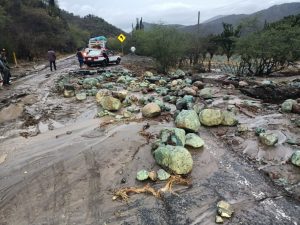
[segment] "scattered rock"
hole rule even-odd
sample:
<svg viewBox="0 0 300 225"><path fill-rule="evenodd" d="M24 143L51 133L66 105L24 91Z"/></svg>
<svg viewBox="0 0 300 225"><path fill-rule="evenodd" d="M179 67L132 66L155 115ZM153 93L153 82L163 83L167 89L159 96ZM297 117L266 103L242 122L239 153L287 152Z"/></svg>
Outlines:
<svg viewBox="0 0 300 225"><path fill-rule="evenodd" d="M188 146L194 148L199 148L204 146L204 142L202 138L201 138L197 135L193 133L188 133L190 134L187 134L185 138L186 140L186 146Z"/></svg>
<svg viewBox="0 0 300 225"><path fill-rule="evenodd" d="M265 133L260 133L259 136L260 141L264 144L268 146L274 146L278 141L278 136L276 134L270 133L269 134Z"/></svg>
<svg viewBox="0 0 300 225"><path fill-rule="evenodd" d="M300 104L299 103L295 103L294 105L293 103L292 112L295 113L300 114Z"/></svg>
<svg viewBox="0 0 300 225"><path fill-rule="evenodd" d="M80 94L76 94L76 98L79 102L80 101L86 100L87 96L86 93L78 93Z"/></svg>
<svg viewBox="0 0 300 225"><path fill-rule="evenodd" d="M109 96L110 95L110 91L108 90L101 90L97 92L96 96L96 100L99 104L101 100L101 99L106 96Z"/></svg>
<svg viewBox="0 0 300 225"><path fill-rule="evenodd" d="M4 161L5 163L6 157L7 159L7 154L6 153L1 155L0 156L0 163L1 165Z"/></svg>
<svg viewBox="0 0 300 225"><path fill-rule="evenodd" d="M182 110L177 116L175 121L176 127L184 129L188 131L195 132L197 132L200 128L201 125L200 124L199 119L197 113L193 110Z"/></svg>
<svg viewBox="0 0 300 225"><path fill-rule="evenodd" d="M140 181L143 181L148 179L149 178L149 174L148 171L144 170L141 170L137 172L137 174L136 179Z"/></svg>
<svg viewBox="0 0 300 225"><path fill-rule="evenodd" d="M292 111L293 107L293 105L297 103L296 101L292 99L290 99L286 100L286 101L282 103L281 108L282 112L286 113L290 113Z"/></svg>
<svg viewBox="0 0 300 225"><path fill-rule="evenodd" d="M205 99L209 99L213 98L213 90L210 88L205 88L201 90L199 94L199 96Z"/></svg>
<svg viewBox="0 0 300 225"><path fill-rule="evenodd" d="M182 90L188 95L196 96L196 94L197 94L195 90L189 87L186 87Z"/></svg>
<svg viewBox="0 0 300 225"><path fill-rule="evenodd" d="M293 165L300 167L300 150L299 150L295 152L294 152L291 158L291 161Z"/></svg>
<svg viewBox="0 0 300 225"><path fill-rule="evenodd" d="M147 70L144 74L145 77L153 77L154 76L152 72L148 71Z"/></svg>
<svg viewBox="0 0 300 225"><path fill-rule="evenodd" d="M224 118L223 114L222 114L221 110L211 109L205 109L200 112L199 116L201 124L205 125L206 126L216 126L221 124Z"/></svg>
<svg viewBox="0 0 300 225"><path fill-rule="evenodd" d="M149 178L153 181L156 181L157 179L157 173L154 171L152 171L147 174L149 174Z"/></svg>
<svg viewBox="0 0 300 225"><path fill-rule="evenodd" d="M192 84L197 87L199 89L203 89L205 85L202 81L197 81Z"/></svg>
<svg viewBox="0 0 300 225"><path fill-rule="evenodd" d="M75 95L75 90L64 90L64 97L68 98L76 96Z"/></svg>
<svg viewBox="0 0 300 225"><path fill-rule="evenodd" d="M247 125L245 124L241 124L237 126L237 131L241 133L249 131L249 129Z"/></svg>
<svg viewBox="0 0 300 225"><path fill-rule="evenodd" d="M159 169L157 172L157 176L160 181L164 181L169 179L171 175L164 170L163 169Z"/></svg>
<svg viewBox="0 0 300 225"><path fill-rule="evenodd" d="M234 113L226 111L224 111L222 112L223 118L222 125L229 126L234 126L238 124L238 121L235 116Z"/></svg>
<svg viewBox="0 0 300 225"><path fill-rule="evenodd" d="M104 96L106 97L102 97L100 101L101 106L105 109L111 111L117 111L121 108L121 104L120 100L110 96Z"/></svg>
<svg viewBox="0 0 300 225"><path fill-rule="evenodd" d="M192 171L193 164L193 160L191 155L189 151L183 147L179 146L172 146L169 145L165 146L161 146L157 148L154 152L154 156L157 163L160 165L169 169L175 173L180 175L181 174L187 174Z"/></svg>
<svg viewBox="0 0 300 225"><path fill-rule="evenodd" d="M161 143L173 145L178 146L184 146L185 144L185 130L177 128L166 128L162 130L161 129L160 135Z"/></svg>
<svg viewBox="0 0 300 225"><path fill-rule="evenodd" d="M122 90L120 91L116 91L112 92L112 96L119 99L121 101L122 101L127 97L128 93L128 91L126 90Z"/></svg>
<svg viewBox="0 0 300 225"><path fill-rule="evenodd" d="M220 224L224 222L224 220L222 219L223 218L217 215L215 221L216 223Z"/></svg>
<svg viewBox="0 0 300 225"><path fill-rule="evenodd" d="M240 81L239 84L240 87L245 87L249 85L248 83L244 81Z"/></svg>
<svg viewBox="0 0 300 225"><path fill-rule="evenodd" d="M234 211L231 205L228 203L224 201L219 201L217 205L218 209L218 213L221 217L226 218L231 218L231 217L234 212Z"/></svg>
<svg viewBox="0 0 300 225"><path fill-rule="evenodd" d="M176 103L176 109L182 111L180 110L187 109L187 101L184 99L178 99Z"/></svg>
<svg viewBox="0 0 300 225"><path fill-rule="evenodd" d="M147 104L147 105L143 107L142 111L142 115L147 118L150 118L158 116L161 114L161 109L158 104L154 103L151 103Z"/></svg>
<svg viewBox="0 0 300 225"><path fill-rule="evenodd" d="M20 103L16 103L18 104L11 104L7 107L4 108L0 110L0 124L4 122L11 121L16 119L22 116L24 109L24 104Z"/></svg>

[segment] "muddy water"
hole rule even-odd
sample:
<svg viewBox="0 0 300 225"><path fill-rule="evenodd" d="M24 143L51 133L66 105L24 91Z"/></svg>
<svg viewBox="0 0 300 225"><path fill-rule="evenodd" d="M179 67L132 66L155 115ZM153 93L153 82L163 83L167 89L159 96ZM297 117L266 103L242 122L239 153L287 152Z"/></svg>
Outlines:
<svg viewBox="0 0 300 225"><path fill-rule="evenodd" d="M146 131L156 136L163 127L174 127L173 121L167 122L160 118L141 122L117 123L107 126L100 125L112 118L93 119L97 109L92 97L82 104L70 99L65 99L49 92L56 76L76 67L76 59L68 59L60 63L62 69L46 79L47 69L34 76L35 85L28 79L16 86L16 92L23 92L25 87L31 87L34 95L38 98L37 103L26 98L25 110L36 117L43 116L33 127L39 127L39 134L26 138L16 134L24 130L22 117L1 125L0 129L3 135L0 147L0 156L5 154L5 159L0 165L0 225L39 225L76 224L80 225L117 224L164 224L168 225L197 224L215 224L216 204L219 200L225 200L231 203L236 210L232 219L226 221L225 224L300 224L299 214L300 204L283 189L275 185L270 178L258 170L255 165L235 152L246 150L247 146L254 145L255 137L249 133L239 137L235 136L235 128L201 128L199 134L205 141L204 149L197 150L190 149L194 162L193 172L189 175L193 183L192 187L176 186L174 188L178 195L165 194L162 199L156 199L152 196L144 195L133 195L128 202L112 201L112 192L120 187L141 186L146 184L135 179L136 173L139 169L155 170L159 169L155 162L151 153L151 144L139 133L146 124L151 126ZM274 124L270 126L276 131L275 119L257 117L257 122L242 115L240 119L243 123L264 125ZM222 140L221 133L233 138L240 138L241 144L235 145ZM274 172L273 165L266 164L264 171ZM149 183L156 188L163 186L165 182ZM298 173L294 173L295 184L292 188L297 189ZM273 157L261 156L266 162ZM283 146L284 134L280 139L280 146ZM262 153L269 151L261 146ZM242 140L251 142L245 145ZM277 160L285 159L284 155ZM259 154L253 154L254 159ZM283 175L292 174L282 172ZM283 171L289 169L285 166ZM220 104L226 104L218 100Z"/></svg>

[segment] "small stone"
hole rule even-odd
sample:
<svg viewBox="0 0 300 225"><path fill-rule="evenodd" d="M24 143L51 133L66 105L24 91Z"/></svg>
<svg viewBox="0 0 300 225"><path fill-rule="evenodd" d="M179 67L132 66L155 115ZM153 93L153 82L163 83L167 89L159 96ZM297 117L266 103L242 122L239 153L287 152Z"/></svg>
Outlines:
<svg viewBox="0 0 300 225"><path fill-rule="evenodd" d="M205 99L211 99L213 96L213 90L210 88L205 88L201 90L199 95L201 95L199 96Z"/></svg>
<svg viewBox="0 0 300 225"><path fill-rule="evenodd" d="M120 91L116 91L112 92L112 96L119 99L121 101L122 101L127 97L128 93L128 91L126 90L122 90Z"/></svg>
<svg viewBox="0 0 300 225"><path fill-rule="evenodd" d="M157 179L157 173L155 171L151 171L150 173L149 171L149 177L152 181L156 181Z"/></svg>
<svg viewBox="0 0 300 225"><path fill-rule="evenodd" d="M227 218L231 218L231 217L234 212L234 211L231 205L228 203L224 201L219 201L217 205L218 209L218 214L222 217Z"/></svg>
<svg viewBox="0 0 300 225"><path fill-rule="evenodd" d="M78 101L82 101L86 99L87 97L86 93L78 93L80 94L76 94L76 98Z"/></svg>
<svg viewBox="0 0 300 225"><path fill-rule="evenodd" d="M199 148L204 146L204 142L202 138L201 138L197 135L193 133L190 133L186 135L186 146L188 146L194 148Z"/></svg>
<svg viewBox="0 0 300 225"><path fill-rule="evenodd" d="M249 129L247 125L245 124L241 124L237 126L237 131L241 133L249 131Z"/></svg>
<svg viewBox="0 0 300 225"><path fill-rule="evenodd" d="M286 100L286 101L282 103L281 107L281 111L285 113L290 113L292 111L293 107L293 105L297 103L296 101L292 99L290 99Z"/></svg>
<svg viewBox="0 0 300 225"><path fill-rule="evenodd" d="M189 87L186 87L182 90L186 93L185 94L189 95L196 96L197 92L196 94L196 91Z"/></svg>
<svg viewBox="0 0 300 225"><path fill-rule="evenodd" d="M293 165L300 167L300 150L299 150L295 152L294 152L291 158L291 161Z"/></svg>
<svg viewBox="0 0 300 225"><path fill-rule="evenodd" d="M6 157L7 159L7 154L6 153L1 155L0 156L0 163L1 165L4 161L5 163Z"/></svg>
<svg viewBox="0 0 300 225"><path fill-rule="evenodd" d="M144 170L141 170L137 172L137 176L136 179L140 181L143 181L148 179L149 178L149 174L148 171Z"/></svg>
<svg viewBox="0 0 300 225"><path fill-rule="evenodd" d="M64 97L68 98L76 96L75 95L75 91L73 90L64 90Z"/></svg>
<svg viewBox="0 0 300 225"><path fill-rule="evenodd" d="M184 146L185 144L185 131L184 129L174 128L166 128L162 130L161 129L160 136L161 142L165 144L171 144L177 146Z"/></svg>
<svg viewBox="0 0 300 225"><path fill-rule="evenodd" d="M215 222L219 224L223 223L225 221L221 218L223 217L217 216L216 217Z"/></svg>
<svg viewBox="0 0 300 225"><path fill-rule="evenodd" d="M255 135L258 136L262 133L265 133L266 131L264 128L258 127L255 129Z"/></svg>
<svg viewBox="0 0 300 225"><path fill-rule="evenodd" d="M160 181L164 181L170 178L171 175L164 170L163 169L159 169L157 172L157 176Z"/></svg>
<svg viewBox="0 0 300 225"><path fill-rule="evenodd" d="M278 141L278 136L276 134L270 133L269 134L265 133L260 133L259 138L262 143L268 146L274 146Z"/></svg>
<svg viewBox="0 0 300 225"><path fill-rule="evenodd" d="M294 105L293 103L292 111L293 113L300 114L300 103L295 103Z"/></svg>
<svg viewBox="0 0 300 225"><path fill-rule="evenodd" d="M147 70L144 74L145 77L153 77L154 76L152 72L148 71Z"/></svg>
<svg viewBox="0 0 300 225"><path fill-rule="evenodd" d="M161 114L161 108L155 103L151 103L147 104L147 105L143 107L142 111L142 115L147 118L150 118L158 116Z"/></svg>
<svg viewBox="0 0 300 225"><path fill-rule="evenodd" d="M203 89L205 85L202 81L197 81L193 83L193 85L200 89Z"/></svg>
<svg viewBox="0 0 300 225"><path fill-rule="evenodd" d="M239 84L240 87L245 87L249 85L248 83L244 81L240 81Z"/></svg>

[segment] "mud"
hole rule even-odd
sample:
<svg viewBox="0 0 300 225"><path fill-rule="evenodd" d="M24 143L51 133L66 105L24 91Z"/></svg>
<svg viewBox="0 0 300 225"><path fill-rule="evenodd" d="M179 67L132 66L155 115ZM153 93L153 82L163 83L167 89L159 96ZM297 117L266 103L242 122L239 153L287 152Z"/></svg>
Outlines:
<svg viewBox="0 0 300 225"><path fill-rule="evenodd" d="M252 106L245 109L253 113L254 118L239 111L239 121L249 127L249 132L238 133L236 127L221 127L209 128L201 127L199 134L205 141L205 147L199 151L190 149L194 162L192 173L188 177L192 182L192 187L174 186L177 195L166 193L161 200L149 195L132 195L128 203L121 201L112 201L114 191L122 187L143 186L148 183L156 189L163 187L166 182L140 182L135 179L136 173L140 169L156 170L160 168L155 162L151 152L151 142L163 127L174 127L174 123L169 114L152 120L142 120L138 114L136 119L122 122L114 122L111 117L95 118L98 109L93 96L82 102L78 102L72 98L68 99L51 91L58 76L78 68L76 58L68 58L58 63L57 73L50 73L47 68L16 81L10 89L2 90L0 100L13 99L8 105L2 106L1 111L21 104L25 110L13 117L0 123L0 158L4 158L0 164L0 225L31 225L84 224L88 225L109 224L160 224L164 225L201 224L215 224L216 205L219 200L225 200L232 204L235 210L233 217L224 224L294 224L300 224L299 212L300 208L300 169L287 162L295 147L284 143L288 137L296 137L300 129L293 125L290 119L297 115L283 115L274 110L277 105L271 105L268 110L260 101L242 95L238 90L216 85L218 91L214 100L214 106L223 108L235 104L245 108L245 101L251 102ZM276 132L279 136L279 144L272 150L260 144L253 131L257 126ZM123 69L122 65L109 67L109 69ZM223 96L230 94L230 101L222 100ZM125 58L126 63L135 62ZM21 135L24 131L29 135ZM25 95L21 97L11 97Z"/></svg>

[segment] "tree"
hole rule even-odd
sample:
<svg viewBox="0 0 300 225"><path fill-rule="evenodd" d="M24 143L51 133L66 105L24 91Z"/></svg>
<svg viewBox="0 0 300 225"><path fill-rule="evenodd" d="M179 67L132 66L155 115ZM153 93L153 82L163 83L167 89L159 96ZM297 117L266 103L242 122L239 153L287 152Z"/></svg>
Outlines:
<svg viewBox="0 0 300 225"><path fill-rule="evenodd" d="M209 56L209 61L208 70L210 73L211 69L211 62L214 56L218 50L218 37L213 35L211 35L207 37L207 42L206 51L208 52Z"/></svg>
<svg viewBox="0 0 300 225"><path fill-rule="evenodd" d="M223 32L219 35L218 40L219 43L223 50L223 53L226 55L228 63L230 58L232 56L234 52L235 46L237 40L240 36L241 29L241 25L236 28L234 28L232 24L223 23Z"/></svg>
<svg viewBox="0 0 300 225"><path fill-rule="evenodd" d="M140 54L154 57L159 63L159 67L162 72L167 72L170 67L175 67L179 61L180 58L184 56L185 50L186 40L183 34L179 32L175 29L161 25L155 25L151 30L147 31L142 31L140 30L134 31L134 36L136 40L137 46L137 54Z"/></svg>
<svg viewBox="0 0 300 225"><path fill-rule="evenodd" d="M300 59L300 39L299 41L300 33L300 15L288 17L279 22L271 24L262 31L250 35L239 40L237 46L237 52L241 57L240 67L243 68L243 72L248 74L257 76L268 75L274 72L280 71L288 66L293 64L295 61Z"/></svg>

